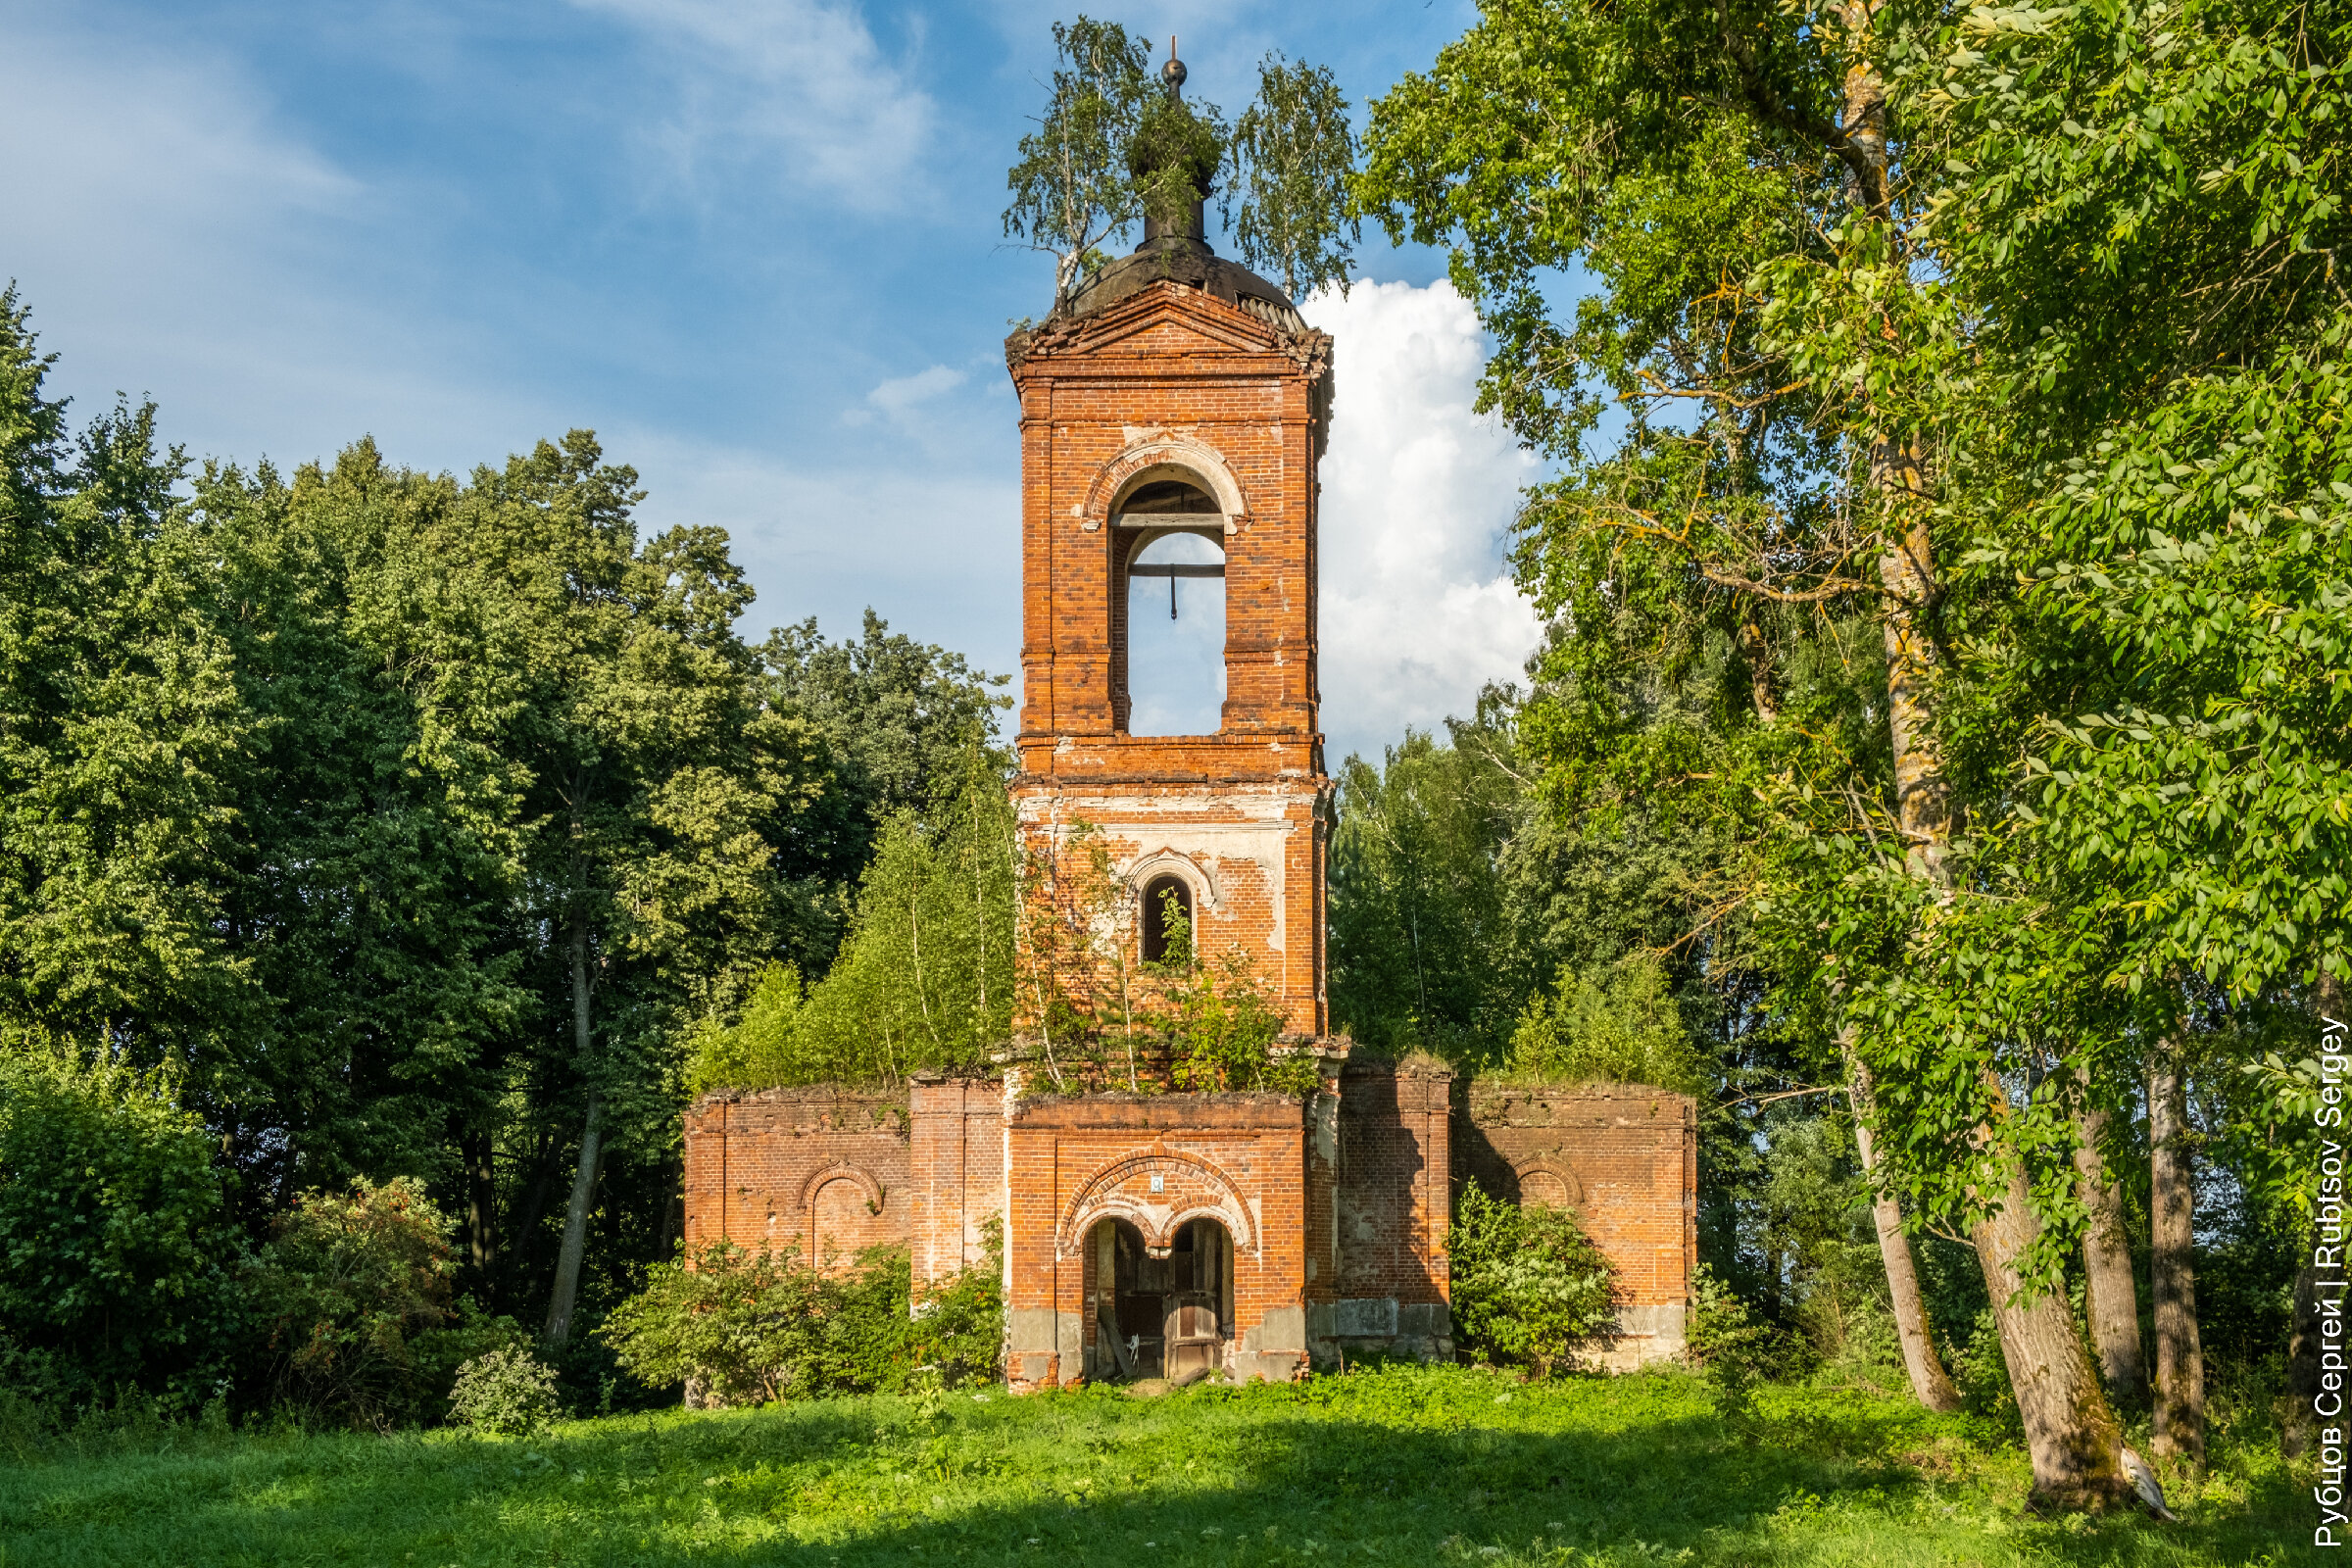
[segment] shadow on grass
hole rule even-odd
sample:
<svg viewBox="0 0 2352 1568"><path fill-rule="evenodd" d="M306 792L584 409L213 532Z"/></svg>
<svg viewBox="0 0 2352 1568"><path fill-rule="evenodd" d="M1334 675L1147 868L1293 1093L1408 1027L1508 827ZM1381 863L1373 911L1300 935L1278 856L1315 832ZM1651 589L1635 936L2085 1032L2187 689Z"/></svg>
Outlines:
<svg viewBox="0 0 2352 1568"><path fill-rule="evenodd" d="M1102 1391L1018 1400L954 1398L932 1415L902 1399L848 1400L760 1411L606 1419L525 1442L334 1437L231 1439L162 1453L29 1466L0 1477L0 1542L16 1564L499 1563L1193 1563L1698 1561L1757 1563L2046 1561L2088 1564L2242 1562L2281 1541L2286 1501L2168 1532L2132 1518L2043 1524L2019 1517L2022 1464L1962 1475L1934 1456L1955 1446L1951 1428L1903 1401L1812 1402L1797 1421L1765 1421L1752 1443L1728 1436L1687 1378L1590 1380L1536 1389L1446 1371L1328 1380L1298 1389L1203 1390L1148 1402Z"/></svg>

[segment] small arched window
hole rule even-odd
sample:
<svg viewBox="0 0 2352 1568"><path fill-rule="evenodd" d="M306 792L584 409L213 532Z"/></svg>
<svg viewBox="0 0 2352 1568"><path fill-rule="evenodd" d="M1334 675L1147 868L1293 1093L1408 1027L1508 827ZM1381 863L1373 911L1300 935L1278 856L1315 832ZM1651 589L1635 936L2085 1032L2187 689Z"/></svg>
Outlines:
<svg viewBox="0 0 2352 1568"><path fill-rule="evenodd" d="M1141 950L1144 961L1151 963L1190 961L1194 951L1193 937L1195 906L1192 889L1185 880L1172 874L1152 878L1145 888L1143 898Z"/></svg>

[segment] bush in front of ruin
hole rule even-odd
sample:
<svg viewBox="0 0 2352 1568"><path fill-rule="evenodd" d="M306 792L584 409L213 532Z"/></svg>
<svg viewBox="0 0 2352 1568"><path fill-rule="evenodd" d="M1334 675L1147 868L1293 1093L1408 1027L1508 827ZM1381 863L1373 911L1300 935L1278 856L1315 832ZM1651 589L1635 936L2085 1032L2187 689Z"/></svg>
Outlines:
<svg viewBox="0 0 2352 1568"><path fill-rule="evenodd" d="M1451 1310L1456 1346L1485 1361L1527 1367L1544 1377L1572 1362L1577 1351L1612 1333L1617 1317L1612 1266L1582 1231L1571 1210L1541 1205L1520 1206L1490 1197L1474 1182L1466 1187L1447 1241L1451 1271Z"/></svg>
<svg viewBox="0 0 2352 1568"><path fill-rule="evenodd" d="M846 1273L822 1273L792 1252L752 1251L721 1241L685 1262L655 1266L644 1290L616 1307L598 1331L632 1376L653 1387L687 1385L708 1404L742 1405L842 1394L903 1392L920 1372L935 1372L950 1384L1000 1377L1003 1325L1001 1269L989 1260L914 1297L908 1250L904 1245L868 1248Z"/></svg>

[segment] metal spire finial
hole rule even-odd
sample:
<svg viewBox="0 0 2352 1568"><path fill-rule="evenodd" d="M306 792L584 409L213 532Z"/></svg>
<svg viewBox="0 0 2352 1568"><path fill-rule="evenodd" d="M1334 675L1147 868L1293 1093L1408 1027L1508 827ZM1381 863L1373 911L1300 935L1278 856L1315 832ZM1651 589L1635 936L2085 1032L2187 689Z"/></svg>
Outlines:
<svg viewBox="0 0 2352 1568"><path fill-rule="evenodd" d="M1177 36L1171 34L1169 57L1163 68L1162 74L1173 96L1181 97L1181 91L1188 74L1186 65L1176 56Z"/></svg>

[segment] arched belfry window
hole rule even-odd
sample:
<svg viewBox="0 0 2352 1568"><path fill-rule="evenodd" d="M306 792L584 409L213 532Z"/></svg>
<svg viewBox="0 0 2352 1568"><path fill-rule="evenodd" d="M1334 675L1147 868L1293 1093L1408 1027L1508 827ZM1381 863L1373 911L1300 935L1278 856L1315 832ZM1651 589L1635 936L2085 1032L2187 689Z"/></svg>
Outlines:
<svg viewBox="0 0 2352 1568"><path fill-rule="evenodd" d="M1148 882L1143 892L1140 916L1142 958L1147 963L1189 960L1194 950L1193 935L1196 908L1193 891L1189 883L1177 875L1160 875Z"/></svg>
<svg viewBox="0 0 2352 1568"><path fill-rule="evenodd" d="M1224 514L1204 487L1182 478L1157 478L1136 487L1115 510L1114 548L1123 566L1121 591L1115 595L1114 646L1123 729L1136 736L1179 736L1214 733L1221 728L1225 686Z"/></svg>

